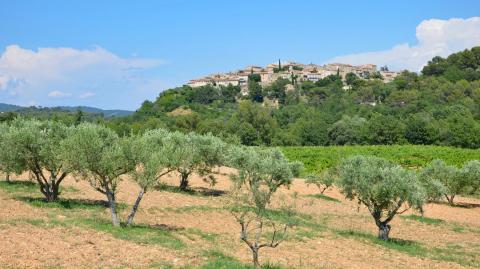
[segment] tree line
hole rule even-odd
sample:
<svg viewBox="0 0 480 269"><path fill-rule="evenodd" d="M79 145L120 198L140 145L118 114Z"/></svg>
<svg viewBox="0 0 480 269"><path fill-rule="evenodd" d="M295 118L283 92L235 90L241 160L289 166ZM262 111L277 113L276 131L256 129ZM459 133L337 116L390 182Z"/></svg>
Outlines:
<svg viewBox="0 0 480 269"><path fill-rule="evenodd" d="M6 180L10 181L9 175L26 173L30 174L30 179L36 182L46 202L53 203L61 199L61 186L65 179L69 175L89 183L93 189L103 194L110 210L112 225L116 227L127 227L133 225L135 216L140 206L143 196L152 191L156 190L167 175L172 173L179 178L179 191L188 191L190 178L194 173L212 184L216 183L216 173L214 169L221 166L228 166L238 169L231 176L233 184L228 207L241 227L241 238L252 251L254 266L259 267L258 253L261 248L278 246L286 237L287 230L292 225L287 222L278 223L271 218L271 198L278 188L291 184L292 178L300 172L302 165L297 162L289 162L279 149L250 148L228 144L210 134L204 135L168 131L163 129L156 129L137 135L119 136L109 128L98 124L84 123L69 126L57 121L41 121L33 119L16 118L8 124L0 122L0 170L7 175ZM127 217L122 220L118 211L118 184L128 176L139 186L139 191ZM272 231L273 235L269 238L268 231Z"/></svg>
<svg viewBox="0 0 480 269"><path fill-rule="evenodd" d="M163 129L156 129L140 134L119 135L109 128L99 124L85 123L70 126L59 122L17 118L8 124L0 123L0 170L8 175L28 172L32 180L36 181L47 203L61 199L61 184L68 175L87 182L97 191L104 195L110 211L112 226L127 227L133 225L135 216L140 206L143 196L153 191L161 190L158 186L168 174L178 175L178 190L188 191L190 177L195 173L211 184L216 184L216 168L222 166L234 168L230 175L232 186L228 193L229 201L226 206L240 226L240 239L251 249L254 267L259 268L259 251L266 247L275 248L288 237L288 232L296 223L295 201L288 198L273 201L279 189L291 185L294 177L299 175L303 166L300 162L289 162L280 150L273 148L249 147L228 143L210 134L203 135L192 133L173 132ZM409 170L387 160L375 157L354 156L342 160L339 164L319 174L308 176L307 183L317 185L322 193L333 185L337 186L347 199L356 200L368 209L379 229L378 238L388 241L391 228L390 223L395 216L411 208L423 212L424 203L438 202L444 198L452 205L456 196L477 193L480 188L480 161L470 161L460 168L449 166L440 160L435 160L419 171ZM121 219L117 206L118 184L128 177L139 186L135 201L125 219Z"/></svg>
<svg viewBox="0 0 480 269"><path fill-rule="evenodd" d="M132 132L141 133L149 129L160 128L184 132L213 133L218 136L247 145L285 146L328 145L380 145L396 144L441 145L468 148L480 148L480 139L478 135L480 128L480 46L448 56L446 59L436 57L425 66L421 74L405 71L388 84L376 78L362 79L353 74L348 74L345 81L338 75L332 75L314 82L307 81L299 83L293 79L280 79L267 86L262 86L259 76L248 82L249 95L242 95L240 86L206 86L194 88L184 86L163 91L155 101L145 101L134 115L109 121L108 125L119 134ZM179 108L188 109L189 113L177 115L171 112Z"/></svg>

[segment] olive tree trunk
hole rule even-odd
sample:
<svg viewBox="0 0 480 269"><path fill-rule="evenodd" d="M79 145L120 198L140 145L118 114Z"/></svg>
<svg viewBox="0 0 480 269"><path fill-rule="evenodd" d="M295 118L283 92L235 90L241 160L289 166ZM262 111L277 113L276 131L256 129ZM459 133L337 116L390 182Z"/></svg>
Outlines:
<svg viewBox="0 0 480 269"><path fill-rule="evenodd" d="M132 224L133 222L133 220L138 209L140 203L142 199L145 192L146 192L146 188L142 188L139 192L137 198L127 219L126 226L128 226Z"/></svg>
<svg viewBox="0 0 480 269"><path fill-rule="evenodd" d="M391 229L391 227L388 223L382 222L378 224L377 225L379 229L378 236L378 237L380 240L387 241L389 240L389 233Z"/></svg>
<svg viewBox="0 0 480 269"><path fill-rule="evenodd" d="M252 255L252 259L254 268L256 269L260 269L261 267L259 261L259 248L251 247Z"/></svg>
<svg viewBox="0 0 480 269"><path fill-rule="evenodd" d="M450 196L446 194L445 195L445 196L450 206L453 206L454 205L454 201L455 195L450 195Z"/></svg>
<svg viewBox="0 0 480 269"><path fill-rule="evenodd" d="M179 187L181 191L186 191L189 185L188 176L189 178L190 173L182 172L180 175L180 183Z"/></svg>
<svg viewBox="0 0 480 269"><path fill-rule="evenodd" d="M10 175L11 174L7 173L5 178L6 182L10 183L11 182L10 179Z"/></svg>
<svg viewBox="0 0 480 269"><path fill-rule="evenodd" d="M114 193L108 188L107 187L106 193L105 191L108 200L109 206L111 212L112 222L113 226L118 227L120 226L120 222L117 211L116 206L116 202Z"/></svg>
<svg viewBox="0 0 480 269"><path fill-rule="evenodd" d="M44 193L46 201L49 202L53 202L58 200L59 192L59 185L55 182L51 184L47 184L43 186L41 186L42 192Z"/></svg>
<svg viewBox="0 0 480 269"><path fill-rule="evenodd" d="M60 178L55 172L51 172L49 178L44 175L43 172L39 171L34 171L35 178L39 185L41 193L44 194L46 202L50 202L57 201L59 196L60 185L63 180L67 175L67 173L64 173L60 174Z"/></svg>

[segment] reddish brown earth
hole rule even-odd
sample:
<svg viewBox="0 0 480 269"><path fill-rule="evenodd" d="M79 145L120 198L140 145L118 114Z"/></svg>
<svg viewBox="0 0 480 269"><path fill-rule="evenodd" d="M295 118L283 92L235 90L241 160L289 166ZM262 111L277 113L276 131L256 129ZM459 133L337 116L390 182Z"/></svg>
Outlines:
<svg viewBox="0 0 480 269"><path fill-rule="evenodd" d="M71 214L67 211L33 206L17 199L19 194L0 189L0 268L162 268L161 264L168 264L176 268L188 265L195 268L206 262L205 250L216 250L246 263L250 262L250 251L239 239L239 226L229 212L222 208L227 202L227 196L189 195L164 191L152 191L145 194L135 223L180 228L171 232L186 244L186 248L176 249L154 244L146 244L118 238L107 232L79 225L55 225L72 216L81 217L85 212L78 210ZM341 202L333 202L311 197L318 192L314 186L308 186L298 178L289 189L282 189L280 193L289 196L297 192L297 211L310 215L325 229L319 229L310 236L294 235L300 231L311 231L308 227L297 227L292 232L292 237L275 249L261 249L260 260L295 268L480 268L480 200L459 197L458 202L470 207L453 207L443 204L431 204L426 207L425 217L442 220L439 224L429 224L397 216L392 225L391 238L409 240L421 246L418 250L409 252L385 247L360 236L345 236L345 231L357 231L365 235L375 235L376 228L366 209L358 206L355 202L348 201L336 190L327 190L325 194ZM74 191L65 191L61 196L65 199L81 199L104 200L103 195L97 192L86 182L69 177L63 184ZM138 187L126 177L119 186L118 200L130 206L134 202ZM207 190L213 188L198 177L192 177L191 186L197 190ZM221 175L214 189L227 192L230 186L228 176ZM108 220L109 214L107 209L99 208L99 217ZM173 185L177 185L177 178L173 175L164 182ZM441 250L450 250L456 252L456 256L450 257ZM205 239L197 234L214 236L214 240ZM231 171L227 169L219 170L223 175ZM123 217L127 214L127 210L122 210ZM41 197L36 192L30 196ZM415 214L407 211L404 215Z"/></svg>

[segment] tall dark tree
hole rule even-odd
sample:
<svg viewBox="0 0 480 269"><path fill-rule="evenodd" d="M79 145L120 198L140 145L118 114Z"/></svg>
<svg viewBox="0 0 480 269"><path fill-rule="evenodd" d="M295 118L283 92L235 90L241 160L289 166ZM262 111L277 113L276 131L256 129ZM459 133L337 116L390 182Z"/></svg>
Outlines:
<svg viewBox="0 0 480 269"><path fill-rule="evenodd" d="M249 99L253 101L254 102L263 102L263 98L264 98L262 89L261 85L257 82L253 81L249 81L248 83Z"/></svg>

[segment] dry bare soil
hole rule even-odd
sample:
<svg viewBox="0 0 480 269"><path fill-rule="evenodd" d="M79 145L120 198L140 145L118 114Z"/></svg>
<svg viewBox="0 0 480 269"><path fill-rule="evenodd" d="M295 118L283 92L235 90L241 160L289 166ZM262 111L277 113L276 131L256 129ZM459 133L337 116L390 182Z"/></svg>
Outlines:
<svg viewBox="0 0 480 269"><path fill-rule="evenodd" d="M146 193L137 216L135 227L114 229L109 222L109 212L103 203L105 198L90 187L87 182L66 178L60 202L49 204L42 201L40 193L34 184L27 181L27 174L14 177L16 182L10 184L0 182L0 268L246 268L250 261L250 250L239 240L239 227L229 212L224 209L227 199L226 194L230 185L226 169L221 169L218 184L212 188L198 177L192 177L192 193L180 193L168 186ZM327 190L324 196L319 196L316 187L305 185L302 179L296 179L290 189L282 189L280 193L288 195L298 193L297 206L301 221L292 231L288 240L275 249L262 249L260 255L261 263L268 263L280 268L480 268L480 199L458 197L461 206L453 207L443 204L432 204L427 206L424 218L413 212L407 212L395 218L392 224L391 242L385 243L375 239L376 228L366 209L344 198L337 190ZM139 188L126 177L120 185L118 197L123 217L127 214ZM171 186L177 185L177 178L173 176L165 181Z"/></svg>

